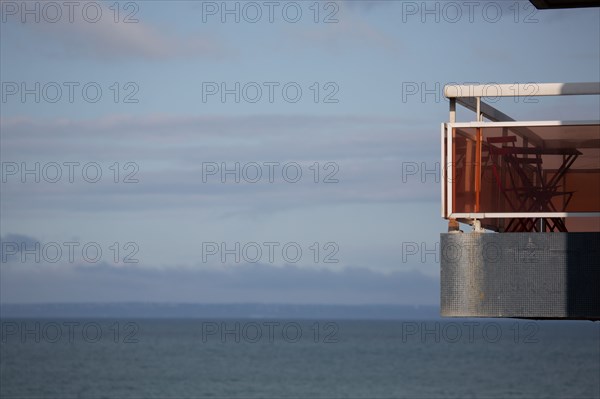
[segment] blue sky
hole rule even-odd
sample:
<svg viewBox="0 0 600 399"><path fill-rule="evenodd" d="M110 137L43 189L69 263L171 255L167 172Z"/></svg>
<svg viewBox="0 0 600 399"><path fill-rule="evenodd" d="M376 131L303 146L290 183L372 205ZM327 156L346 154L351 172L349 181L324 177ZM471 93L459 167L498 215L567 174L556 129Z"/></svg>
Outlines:
<svg viewBox="0 0 600 399"><path fill-rule="evenodd" d="M76 2L72 22L62 2L2 2L0 64L2 85L0 155L3 167L0 198L2 249L0 300L6 302L135 301L437 304L439 265L433 250L446 225L439 215L439 177L421 172L435 169L439 159L439 124L447 119L447 103L440 93L445 83L579 82L600 80L600 13L598 9L535 11L528 2L433 2L223 2L179 1L103 2ZM542 99L533 104L506 98L495 105L517 119L600 119L598 98ZM240 165L240 183L232 174L221 176L222 170ZM235 252L209 254L213 242ZM13 244L27 244L35 250L25 257ZM82 253L82 247L102 250L97 259ZM34 173L22 176L22 168L34 169L39 163L39 183ZM240 89L221 98L221 88L235 89L238 82ZM240 10L239 23L224 8ZM39 10L39 23L27 10ZM257 164L262 177L253 183ZM69 165L73 165L73 182L68 179ZM281 250L301 250L299 257ZM416 174L401 173L416 165ZM63 253L53 256L55 242ZM73 260L67 256L69 245L73 246ZM422 87L433 91L422 97ZM272 164L273 182L267 178ZM98 170L103 175L93 184Z"/></svg>

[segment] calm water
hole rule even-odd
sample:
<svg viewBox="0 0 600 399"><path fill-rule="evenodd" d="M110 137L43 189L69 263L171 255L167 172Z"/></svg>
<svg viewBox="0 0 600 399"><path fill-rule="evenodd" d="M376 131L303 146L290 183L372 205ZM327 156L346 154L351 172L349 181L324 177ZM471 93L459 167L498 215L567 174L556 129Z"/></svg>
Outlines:
<svg viewBox="0 0 600 399"><path fill-rule="evenodd" d="M2 321L2 339L0 349L0 397L5 398L368 398L600 398L600 325L589 322L471 321L460 319L449 321L387 321L185 320L6 320Z"/></svg>

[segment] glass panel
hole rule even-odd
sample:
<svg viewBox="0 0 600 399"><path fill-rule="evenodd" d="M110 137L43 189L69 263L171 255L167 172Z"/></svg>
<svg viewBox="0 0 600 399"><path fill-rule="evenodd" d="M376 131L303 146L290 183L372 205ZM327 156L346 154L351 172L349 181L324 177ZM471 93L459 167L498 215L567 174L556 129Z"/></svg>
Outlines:
<svg viewBox="0 0 600 399"><path fill-rule="evenodd" d="M463 212L475 212L475 188L474 184L475 178L475 150L476 152L474 129L454 129L453 134L453 163L452 167L453 173L449 180L453 187L453 208L456 213L458 208Z"/></svg>
<svg viewBox="0 0 600 399"><path fill-rule="evenodd" d="M600 212L600 125L563 125L556 126L453 128L453 175L450 183L453 187L453 213L486 212ZM534 224L539 225L539 220L522 220L513 221L486 221L500 230L528 231L535 230ZM567 231L565 220L552 218L545 221L549 229L556 231ZM478 141L478 129L481 133ZM478 157L478 145L481 149ZM521 226L515 230L515 224ZM587 223L578 223L582 226Z"/></svg>

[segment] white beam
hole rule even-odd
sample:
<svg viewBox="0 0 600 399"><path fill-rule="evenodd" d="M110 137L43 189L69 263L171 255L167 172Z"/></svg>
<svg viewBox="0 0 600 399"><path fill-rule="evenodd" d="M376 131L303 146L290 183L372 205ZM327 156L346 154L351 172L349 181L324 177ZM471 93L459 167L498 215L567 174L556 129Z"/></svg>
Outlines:
<svg viewBox="0 0 600 399"><path fill-rule="evenodd" d="M448 98L483 97L527 97L548 96L571 95L600 95L600 82L581 82L579 83L556 83L494 84L494 83L479 85L446 85L444 88L444 96Z"/></svg>

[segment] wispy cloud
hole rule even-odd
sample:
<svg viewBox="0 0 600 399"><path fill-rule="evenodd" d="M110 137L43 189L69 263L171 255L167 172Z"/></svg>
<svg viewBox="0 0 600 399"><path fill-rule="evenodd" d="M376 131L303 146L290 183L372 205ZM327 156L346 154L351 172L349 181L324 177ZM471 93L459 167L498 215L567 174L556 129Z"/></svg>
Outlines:
<svg viewBox="0 0 600 399"><path fill-rule="evenodd" d="M371 2L359 2L355 5L348 5L344 2L338 2L339 10L335 15L337 22L325 24L316 25L310 29L297 28L288 30L289 38L301 45L323 47L328 51L339 52L351 49L356 52L356 46L366 49L373 48L383 51L388 55L398 56L405 49L402 41L386 32L373 24L366 18L363 10L369 10L373 7L381 7L381 5L369 4Z"/></svg>
<svg viewBox="0 0 600 399"><path fill-rule="evenodd" d="M113 13L104 3L94 2L95 6L100 8L102 17L96 22L89 22L77 12L71 22L66 16L55 23L49 22L43 18L38 22L20 23L8 18L8 23L3 23L3 34L7 34L10 29L17 35L26 35L28 39L24 49L55 58L67 57L71 59L91 59L95 61L150 60L165 60L177 58L219 59L227 55L224 43L213 35L207 33L177 34L162 29L139 18L135 23L113 22ZM78 7L85 8L80 3Z"/></svg>
<svg viewBox="0 0 600 399"><path fill-rule="evenodd" d="M283 203L290 208L304 204L407 201L437 198L438 186L431 175L425 185L419 175L411 175L409 181L402 181L403 162L412 162L418 168L425 161L429 170L435 168L437 137L425 134L418 121L409 121L399 118L385 118L365 116L297 116L273 115L248 117L194 116L107 117L94 120L40 120L29 118L4 118L0 123L3 133L2 157L4 162L26 163L30 169L34 163L79 161L83 163L94 161L103 164L104 172L110 174L109 166L116 162L135 162L139 168L137 184L115 185L110 178L93 185L79 181L74 184L21 184L19 174L9 176L3 186L3 198L6 206L55 209L55 208L101 210L117 209L126 210L159 207L169 203L180 208L232 205L251 209L276 208ZM242 177L237 183L230 174L224 185L220 168L256 163L261 167L262 179L256 183ZM282 177L282 164L295 163L302 169L303 178L293 184ZM274 181L269 181L267 162L276 162ZM220 169L203 179L207 162ZM315 175L314 164L318 163L319 175ZM43 205L35 199L45 197Z"/></svg>

